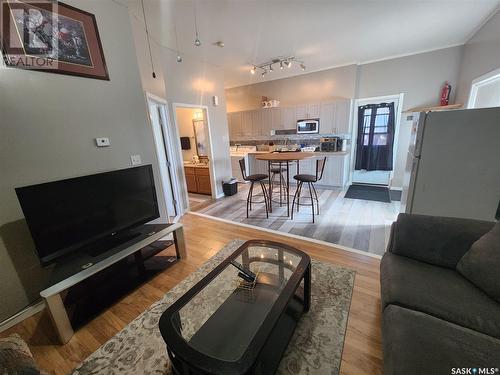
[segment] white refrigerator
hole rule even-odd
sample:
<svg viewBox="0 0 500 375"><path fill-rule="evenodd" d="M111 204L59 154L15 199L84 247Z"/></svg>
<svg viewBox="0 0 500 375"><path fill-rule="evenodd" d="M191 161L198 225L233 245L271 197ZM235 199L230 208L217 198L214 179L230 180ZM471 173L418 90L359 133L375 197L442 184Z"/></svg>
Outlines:
<svg viewBox="0 0 500 375"><path fill-rule="evenodd" d="M401 212L441 216L468 218L493 221L500 201L500 107L494 108L456 110L415 113L413 122L402 193Z"/></svg>

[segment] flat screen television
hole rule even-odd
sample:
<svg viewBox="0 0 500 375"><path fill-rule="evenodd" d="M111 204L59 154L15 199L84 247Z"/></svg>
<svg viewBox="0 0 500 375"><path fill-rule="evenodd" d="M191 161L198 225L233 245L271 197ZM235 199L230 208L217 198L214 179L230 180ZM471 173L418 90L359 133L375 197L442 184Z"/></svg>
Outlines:
<svg viewBox="0 0 500 375"><path fill-rule="evenodd" d="M113 243L112 239L122 237L127 238L126 233L130 234L132 229L159 217L159 212L152 169L151 165L130 168L23 187L15 189L33 239L39 257L43 266L64 255L88 249L98 243Z"/></svg>

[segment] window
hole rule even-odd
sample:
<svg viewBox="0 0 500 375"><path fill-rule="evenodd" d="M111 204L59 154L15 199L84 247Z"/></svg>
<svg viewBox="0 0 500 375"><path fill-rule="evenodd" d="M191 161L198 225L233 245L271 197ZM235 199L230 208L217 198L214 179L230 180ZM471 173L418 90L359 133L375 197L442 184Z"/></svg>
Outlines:
<svg viewBox="0 0 500 375"><path fill-rule="evenodd" d="M387 139L389 116L389 107L381 107L375 108L374 115L371 108L365 109L364 115L363 130L363 145L368 147L370 136L370 129L372 118L372 116L375 116L374 122L373 133L373 138L372 145L377 146L383 146L387 145Z"/></svg>
<svg viewBox="0 0 500 375"><path fill-rule="evenodd" d="M484 75L473 81L469 99L468 108L475 108L500 107L500 69L498 69L485 75Z"/></svg>

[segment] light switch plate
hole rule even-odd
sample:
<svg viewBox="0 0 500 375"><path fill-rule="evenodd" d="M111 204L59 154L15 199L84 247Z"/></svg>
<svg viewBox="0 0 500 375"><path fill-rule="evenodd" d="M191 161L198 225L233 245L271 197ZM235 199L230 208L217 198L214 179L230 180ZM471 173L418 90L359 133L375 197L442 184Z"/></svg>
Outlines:
<svg viewBox="0 0 500 375"><path fill-rule="evenodd" d="M131 162L133 166L142 164L142 162L141 155L131 155Z"/></svg>
<svg viewBox="0 0 500 375"><path fill-rule="evenodd" d="M110 146L110 142L109 138L105 137L97 137L99 138L95 138L96 143L97 147L106 147Z"/></svg>

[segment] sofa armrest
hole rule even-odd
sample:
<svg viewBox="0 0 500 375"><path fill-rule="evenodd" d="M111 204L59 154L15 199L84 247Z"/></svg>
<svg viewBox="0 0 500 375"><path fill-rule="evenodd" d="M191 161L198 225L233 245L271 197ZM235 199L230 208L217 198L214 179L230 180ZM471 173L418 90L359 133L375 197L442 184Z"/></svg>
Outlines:
<svg viewBox="0 0 500 375"><path fill-rule="evenodd" d="M494 226L493 222L482 221L470 219L454 218L407 214L399 214L397 220L392 226L390 240L388 246L388 251L417 260L440 266L454 269L463 255L470 249L471 245Z"/></svg>

